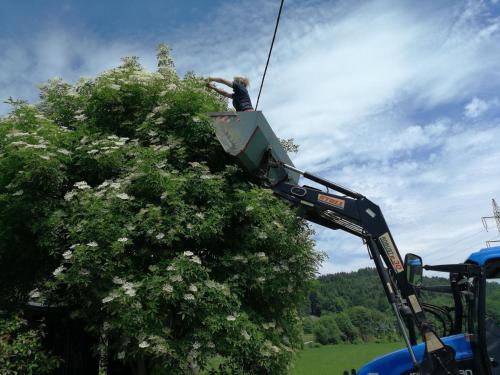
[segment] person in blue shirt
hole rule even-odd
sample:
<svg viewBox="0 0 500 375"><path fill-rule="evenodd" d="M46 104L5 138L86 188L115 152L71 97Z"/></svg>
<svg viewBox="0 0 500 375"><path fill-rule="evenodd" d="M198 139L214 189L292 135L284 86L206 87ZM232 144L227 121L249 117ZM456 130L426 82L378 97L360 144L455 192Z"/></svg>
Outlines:
<svg viewBox="0 0 500 375"><path fill-rule="evenodd" d="M234 77L232 82L219 77L208 77L207 87L213 90L226 97L231 99L234 107L238 112L247 111L254 111L249 95L247 88L249 84L249 80L244 77ZM225 91L216 87L210 82L215 82L220 83L232 88L233 92L232 94Z"/></svg>

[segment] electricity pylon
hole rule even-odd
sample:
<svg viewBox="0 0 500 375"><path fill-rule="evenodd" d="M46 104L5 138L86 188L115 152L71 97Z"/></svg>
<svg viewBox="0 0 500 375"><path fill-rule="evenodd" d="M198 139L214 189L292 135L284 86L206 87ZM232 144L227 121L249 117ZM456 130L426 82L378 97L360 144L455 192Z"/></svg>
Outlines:
<svg viewBox="0 0 500 375"><path fill-rule="evenodd" d="M497 229L500 235L500 210L495 200L496 199L492 199L493 212L493 216L486 217L482 217L482 221L484 228L485 226L486 231L488 231L488 220L493 219L495 220ZM500 240L488 240L490 241L486 241L486 247L490 247L491 243L498 242L500 242Z"/></svg>

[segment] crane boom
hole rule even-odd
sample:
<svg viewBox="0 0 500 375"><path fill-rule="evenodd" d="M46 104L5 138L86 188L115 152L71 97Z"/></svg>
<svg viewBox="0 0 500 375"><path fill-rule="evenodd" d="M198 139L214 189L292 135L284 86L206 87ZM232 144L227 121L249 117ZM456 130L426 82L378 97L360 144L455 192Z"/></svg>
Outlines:
<svg viewBox="0 0 500 375"><path fill-rule="evenodd" d="M413 363L418 374L458 374L453 352L449 347L445 346L426 317L422 306L412 285L408 282L402 258L380 208L363 195L345 187L310 173L301 171L294 166L261 112L214 113L209 114L214 120L216 135L226 151L238 159L249 174L250 178L271 189L275 195L287 201L298 209L299 215L309 221L334 230L340 229L363 239L367 246L374 262L387 298L393 309ZM409 337L405 321L410 321L418 328L426 345L426 354L422 363L418 363L412 348L415 339ZM298 184L300 175L326 188L326 192L319 188Z"/></svg>

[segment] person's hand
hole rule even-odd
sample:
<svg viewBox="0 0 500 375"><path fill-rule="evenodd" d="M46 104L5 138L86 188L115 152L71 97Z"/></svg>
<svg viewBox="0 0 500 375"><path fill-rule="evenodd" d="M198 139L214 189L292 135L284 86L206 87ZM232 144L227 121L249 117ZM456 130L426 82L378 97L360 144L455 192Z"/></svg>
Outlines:
<svg viewBox="0 0 500 375"><path fill-rule="evenodd" d="M209 82L206 83L207 88L212 89L216 88L214 86L214 85Z"/></svg>

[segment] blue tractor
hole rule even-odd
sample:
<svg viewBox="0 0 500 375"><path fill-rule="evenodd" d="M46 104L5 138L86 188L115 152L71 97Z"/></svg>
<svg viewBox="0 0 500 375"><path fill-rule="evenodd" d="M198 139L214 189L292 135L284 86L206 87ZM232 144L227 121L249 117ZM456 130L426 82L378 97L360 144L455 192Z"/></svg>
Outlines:
<svg viewBox="0 0 500 375"><path fill-rule="evenodd" d="M252 112L233 112L211 113L217 138L226 152L234 156L248 173L249 179L272 190L276 196L285 200L297 208L300 215L309 221L334 230L342 230L361 238L367 246L370 256L374 263L385 293L395 315L406 349L385 355L369 363L358 371L352 370L350 374L367 375L436 375L447 374L476 375L500 375L500 332L499 317L489 316L488 303L488 283L500 281L500 247L485 249L471 255L464 264L424 265L420 256L408 254L403 261L392 235L379 207L362 194L307 172L297 170L261 112ZM454 300L453 315L450 310L421 302L421 291L448 293ZM421 283L423 269L448 273L450 285L426 286ZM299 184L299 176L316 183L315 187ZM442 322L444 328L440 333L436 328L435 321Z"/></svg>

